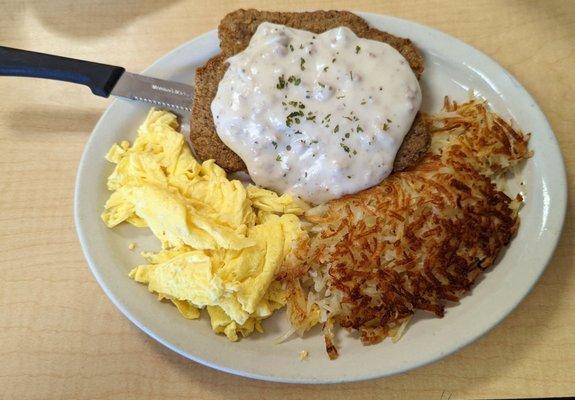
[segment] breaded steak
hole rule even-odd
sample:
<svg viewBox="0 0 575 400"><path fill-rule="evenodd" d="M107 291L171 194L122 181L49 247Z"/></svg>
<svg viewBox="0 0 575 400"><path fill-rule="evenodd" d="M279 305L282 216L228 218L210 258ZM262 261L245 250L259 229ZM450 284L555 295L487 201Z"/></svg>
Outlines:
<svg viewBox="0 0 575 400"><path fill-rule="evenodd" d="M216 163L229 172L245 171L246 167L242 159L222 142L216 132L211 111L211 104L217 92L219 83L227 70L225 59L245 49L260 23L265 21L284 25L294 28L320 33L341 26L347 26L359 37L385 42L395 48L406 58L418 79L423 71L423 58L409 39L400 38L370 27L361 17L346 11L321 11L294 13L256 11L258 10L236 10L223 18L218 29L222 53L214 57L196 71L195 83L196 89L191 121L191 141L200 160L215 159ZM430 132L423 119L418 116L406 136L394 162L394 171L399 171L415 164L428 149L430 141Z"/></svg>

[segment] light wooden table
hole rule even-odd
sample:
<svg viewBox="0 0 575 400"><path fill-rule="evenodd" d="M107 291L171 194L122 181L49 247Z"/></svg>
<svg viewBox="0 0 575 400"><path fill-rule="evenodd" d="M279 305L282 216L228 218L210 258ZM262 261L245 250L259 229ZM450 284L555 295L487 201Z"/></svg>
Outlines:
<svg viewBox="0 0 575 400"><path fill-rule="evenodd" d="M572 211L568 212L563 238L547 271L528 298L499 326L476 343L437 363L399 376L355 384L324 386L292 386L259 382L227 375L185 360L148 338L124 318L111 304L93 278L82 255L74 229L72 200L77 165L89 133L110 101L92 96L87 89L57 82L0 77L0 398L12 399L85 398L110 399L184 398L195 399L354 399L415 398L438 399L556 396L575 395L575 235ZM377 12L410 19L444 31L485 52L514 74L535 98L548 117L562 146L573 193L575 126L573 99L575 88L575 1L391 1L280 1L256 0L244 2L240 6L284 10L344 8ZM227 12L239 7L241 2L173 0L127 1L56 0L0 2L0 44L110 63L138 72L175 46L216 27L220 18Z"/></svg>

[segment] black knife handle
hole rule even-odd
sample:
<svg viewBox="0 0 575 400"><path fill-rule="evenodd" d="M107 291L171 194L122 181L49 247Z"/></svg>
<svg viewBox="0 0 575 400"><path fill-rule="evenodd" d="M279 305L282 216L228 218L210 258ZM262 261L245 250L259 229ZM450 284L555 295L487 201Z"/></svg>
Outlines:
<svg viewBox="0 0 575 400"><path fill-rule="evenodd" d="M114 86L125 70L121 67L91 62L69 58L23 50L0 46L0 76L19 76L51 79L87 85L96 96L108 97Z"/></svg>

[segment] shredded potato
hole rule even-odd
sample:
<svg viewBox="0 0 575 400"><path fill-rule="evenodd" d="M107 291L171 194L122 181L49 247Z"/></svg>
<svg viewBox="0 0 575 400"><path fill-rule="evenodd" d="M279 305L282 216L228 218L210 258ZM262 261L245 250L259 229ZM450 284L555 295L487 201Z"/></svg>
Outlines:
<svg viewBox="0 0 575 400"><path fill-rule="evenodd" d="M518 211L521 199L512 199L497 189L494 183L507 170L531 155L528 149L529 138L489 110L485 102L473 100L460 105L445 99L444 111L434 116L427 116L433 128L431 149L421 162L411 169L392 175L378 186L310 210L304 216L315 225L308 238L301 240L284 265L282 275L288 289L287 308L291 324L300 335L318 323L323 322L327 353L332 359L338 356L333 341L333 322L358 333L364 345L376 343L388 337L398 341L416 309L428 311L439 317L444 316L445 301L457 301L468 291L481 273L492 265L500 252L510 241L519 227Z"/></svg>

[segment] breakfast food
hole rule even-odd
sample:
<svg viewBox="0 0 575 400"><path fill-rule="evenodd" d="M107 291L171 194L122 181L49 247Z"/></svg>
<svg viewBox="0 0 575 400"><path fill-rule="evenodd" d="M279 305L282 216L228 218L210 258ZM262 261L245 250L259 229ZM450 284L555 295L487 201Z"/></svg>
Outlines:
<svg viewBox="0 0 575 400"><path fill-rule="evenodd" d="M251 179L258 185L283 193L287 192L316 204L369 188L380 182L392 172L395 156L420 107L421 93L417 78L402 55L386 43L358 38L350 29L342 27L317 34L263 21L258 27L246 49L227 60L229 66L220 83L211 108L217 132L222 141L245 161Z"/></svg>
<svg viewBox="0 0 575 400"><path fill-rule="evenodd" d="M108 227L113 227L125 221L137 227L148 227L161 242L161 251L142 253L148 263L134 267L129 276L145 285L161 299L171 300L184 317L191 319L199 318L201 309L207 309L213 330L224 334L231 340L237 340L239 334L246 336L255 330L262 331L260 322L285 304L284 292L275 275L294 241L307 233L303 231L298 216L306 210L306 204L287 195L280 196L270 191L227 179L225 172L211 160L200 164L193 158L182 134L178 130L176 116L167 112L152 109L138 131L138 136L131 147L127 141L112 146L106 158L117 165L108 179L108 189L113 192L106 204L102 218Z"/></svg>
<svg viewBox="0 0 575 400"><path fill-rule="evenodd" d="M417 309L443 317L447 300L457 302L495 260L517 231L522 197L507 195L499 189L505 173L530 156L527 136L490 111L486 102L474 99L460 105L445 98L444 109L436 115L420 114L421 92L418 81L423 71L423 59L410 41L371 28L362 18L347 12L278 13L240 10L227 15L219 26L222 53L209 60L196 74L196 93L191 124L191 140L202 164L194 159L172 113L152 109L131 147L127 141L113 146L106 157L117 166L107 181L112 193L101 216L109 228L126 221L137 227L148 227L161 242L161 251L142 253L147 262L132 269L129 275L163 300L172 302L185 318L197 319L205 309L213 330L234 341L263 329L261 321L285 306L291 328L278 341L321 325L329 358L338 357L334 331L338 325L358 335L364 344L378 343L388 337L398 341ZM247 170L256 185L229 179L225 173ZM307 351L300 352L300 360L307 359Z"/></svg>
<svg viewBox="0 0 575 400"><path fill-rule="evenodd" d="M220 140L214 124L211 106L219 85L227 69L226 59L245 49L257 28L263 22L269 22L316 33L320 33L339 27L346 27L359 37L387 43L398 51L406 60L417 77L423 72L423 59L410 40L397 37L370 27L361 17L346 11L321 11L297 13L271 12L262 12L255 10L238 10L227 15L221 22L218 30L221 43L222 53L209 60L203 67L198 68L195 81L196 91L191 122L191 140L198 156L202 159L213 159L228 172L241 171L247 169L243 160ZM398 171L416 163L419 157L426 151L429 144L429 132L423 118L417 117L402 144L395 159L394 170Z"/></svg>
<svg viewBox="0 0 575 400"><path fill-rule="evenodd" d="M486 103L473 100L460 106L446 99L444 112L430 118L433 125L431 149L419 164L407 171L395 174L377 186L353 196L348 196L308 210L304 219L314 224L309 237L302 238L283 266L283 276L288 288L287 310L294 330L301 334L318 323L323 323L327 351L331 359L337 357L332 330L335 323L359 334L364 345L376 343L389 336L398 337L416 310L424 310L443 317L446 301L458 301L470 288L483 271L491 266L518 229L518 212L522 198L518 195L514 200L496 188L495 182L502 179L503 173L530 156L527 136L516 130L487 108Z"/></svg>

